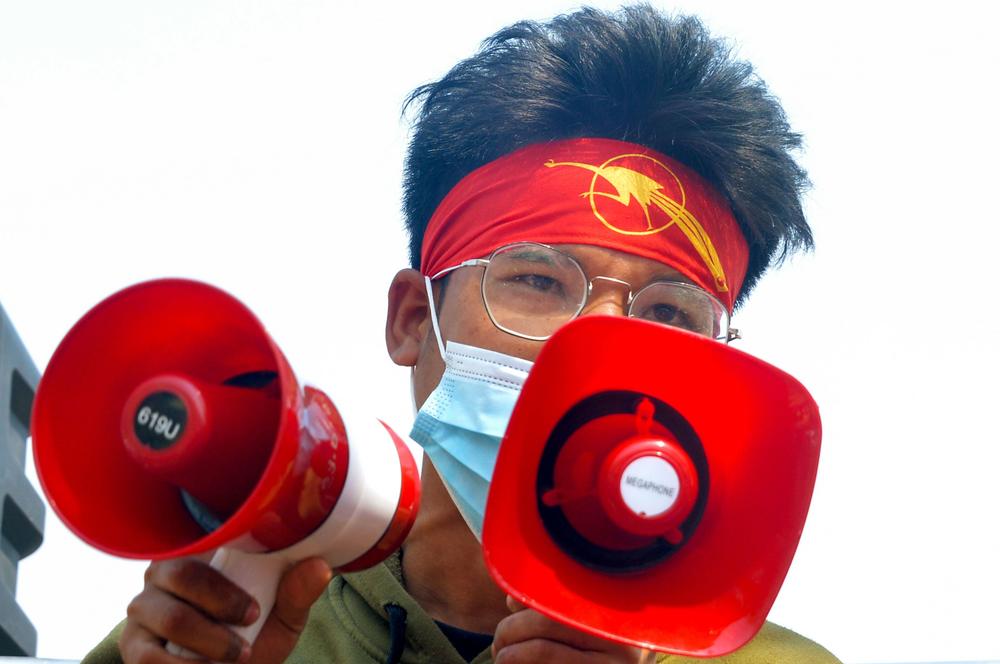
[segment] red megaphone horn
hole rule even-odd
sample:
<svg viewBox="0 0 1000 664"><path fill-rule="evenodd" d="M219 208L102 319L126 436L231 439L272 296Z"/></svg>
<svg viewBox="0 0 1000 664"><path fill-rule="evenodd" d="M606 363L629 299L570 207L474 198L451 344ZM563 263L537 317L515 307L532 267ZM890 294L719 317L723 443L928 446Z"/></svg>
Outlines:
<svg viewBox="0 0 1000 664"><path fill-rule="evenodd" d="M606 638L650 649L701 657L723 656L747 643L761 628L789 568L805 521L817 470L821 432L818 408L806 389L788 374L750 355L689 332L634 319L590 315L565 325L543 347L524 385L503 439L490 486L483 530L484 559L498 585L522 603L575 628Z"/></svg>
<svg viewBox="0 0 1000 664"><path fill-rule="evenodd" d="M261 619L240 633L252 644L272 606L279 577L292 562L318 554L338 570L349 571L375 565L396 550L412 526L419 503L419 477L415 461L402 437L375 418L346 421L323 392L308 386L301 390L286 360L254 315L238 300L219 289L193 281L170 279L143 283L118 292L94 307L70 330L53 355L39 385L31 424L37 473L50 504L67 526L87 543L110 554L131 558L160 559L184 556L219 548L212 564L254 596L261 606Z"/></svg>

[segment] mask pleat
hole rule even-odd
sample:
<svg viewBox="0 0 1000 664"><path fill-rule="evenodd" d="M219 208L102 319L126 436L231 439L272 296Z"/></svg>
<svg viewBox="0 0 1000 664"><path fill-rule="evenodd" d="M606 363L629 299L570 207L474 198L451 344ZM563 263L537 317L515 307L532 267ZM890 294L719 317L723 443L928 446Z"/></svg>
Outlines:
<svg viewBox="0 0 1000 664"><path fill-rule="evenodd" d="M482 349L449 342L445 360L446 369L438 385L420 408L410 437L423 447L466 521L477 537L481 537L482 524L488 490L500 443L531 364L525 360Z"/></svg>

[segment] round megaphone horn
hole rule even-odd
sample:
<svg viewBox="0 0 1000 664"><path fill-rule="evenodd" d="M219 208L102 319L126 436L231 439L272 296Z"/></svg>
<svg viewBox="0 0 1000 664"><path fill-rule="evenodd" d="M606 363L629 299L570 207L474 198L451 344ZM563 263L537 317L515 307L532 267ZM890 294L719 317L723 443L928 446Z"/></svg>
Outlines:
<svg viewBox="0 0 1000 664"><path fill-rule="evenodd" d="M223 547L212 562L260 601L262 618L242 633L251 643L270 609L280 574L294 561L319 554L333 567L347 572L376 564L397 549L413 524L419 501L419 478L416 464L403 438L375 418L345 418L323 392L308 386L301 390L285 358L256 317L239 300L214 287L188 280L166 279L139 284L116 293L94 307L71 329L54 353L39 384L32 419L33 446L39 480L54 510L73 532L89 544L110 554L131 558L160 559L184 556Z"/></svg>
<svg viewBox="0 0 1000 664"><path fill-rule="evenodd" d="M820 421L817 407L805 388L789 375L745 353L692 333L634 319L592 316L566 324L543 347L525 383L501 445L489 491L483 531L484 557L496 582L518 601L565 624L601 637L659 651L703 657L723 656L747 643L762 626L791 563L806 518L816 474L820 445Z"/></svg>

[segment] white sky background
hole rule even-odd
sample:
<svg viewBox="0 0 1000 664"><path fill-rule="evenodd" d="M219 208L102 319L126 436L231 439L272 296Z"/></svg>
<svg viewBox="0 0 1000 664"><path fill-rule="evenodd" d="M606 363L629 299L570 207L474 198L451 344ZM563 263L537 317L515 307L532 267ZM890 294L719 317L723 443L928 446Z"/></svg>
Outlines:
<svg viewBox="0 0 1000 664"><path fill-rule="evenodd" d="M161 276L191 276L225 288L245 301L264 321L301 376L337 396L347 391L372 399L390 421L411 421L408 372L390 364L383 346L384 293L394 271L405 264L399 182L406 127L399 119L400 103L410 88L438 77L498 28L520 18L545 18L572 7L564 2L429 3L209 2L190 0L0 0L0 300L40 369L70 326L95 302L130 283ZM881 6L873 2L793 3L685 1L668 7L699 13L717 34L729 36L766 79L809 144L802 158L816 184L806 203L819 248L766 279L736 321L747 337L740 347L792 373L811 389L823 412L825 434L819 481L803 543L771 618L821 642L849 663L1000 658L997 396L996 291L998 107L995 9L962 2ZM126 602L140 589L143 564L104 557L74 540L49 511L44 545L20 566L18 600L39 631L39 656L78 658L123 616Z"/></svg>

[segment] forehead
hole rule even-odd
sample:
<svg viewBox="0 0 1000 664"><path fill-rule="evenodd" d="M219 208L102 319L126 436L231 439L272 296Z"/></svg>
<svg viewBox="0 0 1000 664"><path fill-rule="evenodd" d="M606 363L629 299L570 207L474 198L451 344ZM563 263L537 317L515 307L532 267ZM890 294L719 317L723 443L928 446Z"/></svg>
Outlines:
<svg viewBox="0 0 1000 664"><path fill-rule="evenodd" d="M662 262L613 249L580 244L553 244L553 248L573 258L580 264L588 278L599 276L610 276L634 284L646 283L653 281L677 281L687 283L694 283L676 269Z"/></svg>

